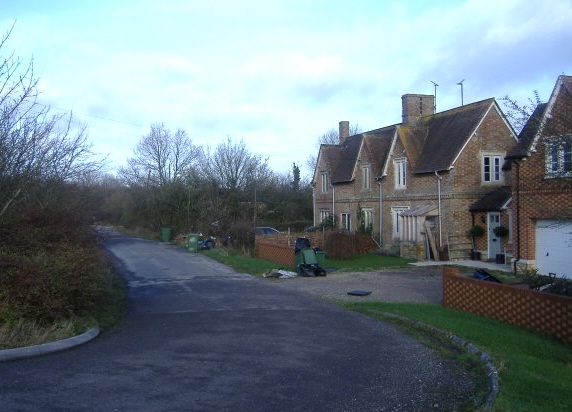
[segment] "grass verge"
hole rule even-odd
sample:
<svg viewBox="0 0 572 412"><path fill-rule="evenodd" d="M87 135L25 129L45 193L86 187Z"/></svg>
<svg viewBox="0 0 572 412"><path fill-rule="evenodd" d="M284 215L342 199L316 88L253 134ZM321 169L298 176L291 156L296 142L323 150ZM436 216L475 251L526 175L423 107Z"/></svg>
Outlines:
<svg viewBox="0 0 572 412"><path fill-rule="evenodd" d="M291 271L296 271L295 265L281 265L267 260L255 258L233 253L221 248L206 250L200 252L210 257L233 268L237 271L244 273L248 273L256 276L260 276L264 273L272 269L282 268ZM372 253L360 256L353 260L340 260L325 258L325 268L334 268L338 271L348 272L357 271L368 271L379 270L385 268L397 268L406 267L412 261L398 257L384 256Z"/></svg>
<svg viewBox="0 0 572 412"><path fill-rule="evenodd" d="M499 372L500 392L494 404L493 411L557 411L572 410L572 399L569 395L572 390L572 347L552 339L535 334L524 329L472 314L454 310L437 305L417 304L398 304L375 302L377 303L344 303L344 307L387 321L392 319L383 316L383 312L389 312L431 325L460 337L465 340L473 343L491 355Z"/></svg>

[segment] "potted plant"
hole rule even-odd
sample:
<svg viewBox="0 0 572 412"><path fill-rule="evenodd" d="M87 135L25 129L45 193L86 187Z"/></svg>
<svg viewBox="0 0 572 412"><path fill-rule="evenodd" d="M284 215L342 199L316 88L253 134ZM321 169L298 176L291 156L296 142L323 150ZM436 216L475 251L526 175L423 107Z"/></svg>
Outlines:
<svg viewBox="0 0 572 412"><path fill-rule="evenodd" d="M496 237L503 238L507 236L508 236L509 230L504 226L501 225L494 228L493 231Z"/></svg>
<svg viewBox="0 0 572 412"><path fill-rule="evenodd" d="M500 238L503 238L507 236L509 232L507 228L504 226L500 225L496 227L493 230L494 235ZM504 252L496 255L496 263L499 264L505 264L505 256Z"/></svg>
<svg viewBox="0 0 572 412"><path fill-rule="evenodd" d="M475 225L469 229L468 234L471 237L472 243L471 259L474 260L480 260L480 252L475 250L475 238L484 235L485 231L485 230L482 226L478 225Z"/></svg>

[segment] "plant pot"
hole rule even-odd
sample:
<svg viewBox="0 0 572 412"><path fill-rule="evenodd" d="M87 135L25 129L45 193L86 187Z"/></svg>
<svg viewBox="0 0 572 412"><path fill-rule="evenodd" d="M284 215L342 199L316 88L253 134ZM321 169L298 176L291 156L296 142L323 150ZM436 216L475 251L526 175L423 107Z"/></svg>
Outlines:
<svg viewBox="0 0 572 412"><path fill-rule="evenodd" d="M472 251L471 254L471 260L480 261L481 259L481 252L477 251Z"/></svg>

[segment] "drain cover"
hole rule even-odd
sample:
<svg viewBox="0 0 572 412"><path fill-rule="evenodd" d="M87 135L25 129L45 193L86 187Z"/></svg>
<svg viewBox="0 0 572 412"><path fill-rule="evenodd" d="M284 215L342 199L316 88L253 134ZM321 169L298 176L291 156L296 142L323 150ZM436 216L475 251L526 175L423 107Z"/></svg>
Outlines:
<svg viewBox="0 0 572 412"><path fill-rule="evenodd" d="M363 290L354 290L346 292L348 295L357 296L366 296L371 294L372 293L371 291Z"/></svg>

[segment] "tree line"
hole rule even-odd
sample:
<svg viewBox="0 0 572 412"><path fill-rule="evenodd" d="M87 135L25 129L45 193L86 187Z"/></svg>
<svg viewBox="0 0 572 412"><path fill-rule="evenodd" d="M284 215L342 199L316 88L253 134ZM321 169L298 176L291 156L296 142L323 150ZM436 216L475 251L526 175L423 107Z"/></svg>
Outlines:
<svg viewBox="0 0 572 412"><path fill-rule="evenodd" d="M184 129L170 130L162 123L153 124L134 149L132 157L114 174L106 173L108 165L105 157L94 152L88 138L88 126L77 123L72 113L52 114L50 108L38 103L39 87L32 60L27 63L4 50L13 26L0 41L0 225L15 225L38 220L54 221L56 215L68 224L107 223L158 231L161 227L170 226L175 233L198 232L220 235L234 227L241 226L251 229L257 225L271 225L283 229L290 227L298 229L311 224L312 214L311 188L309 182L302 181L299 167L293 163L291 173L273 172L267 159L249 151L243 140L237 141L230 137L213 148L196 146Z"/></svg>

